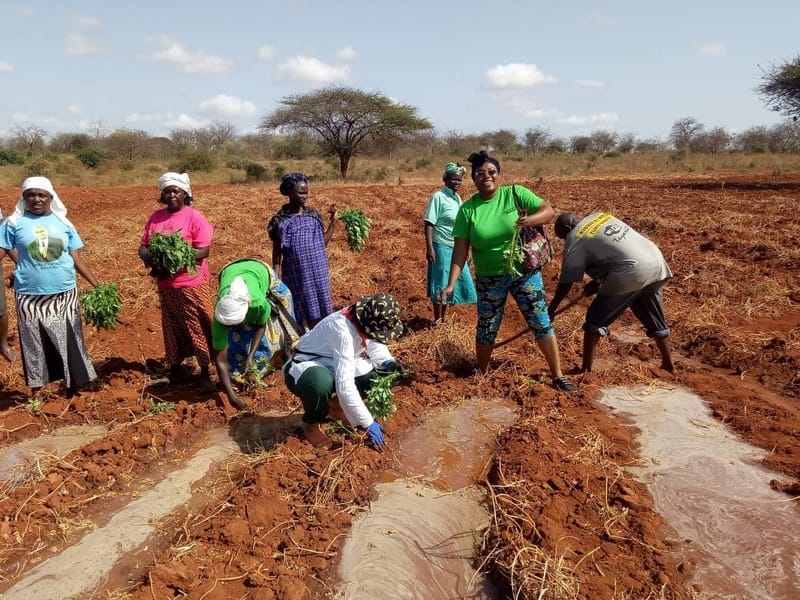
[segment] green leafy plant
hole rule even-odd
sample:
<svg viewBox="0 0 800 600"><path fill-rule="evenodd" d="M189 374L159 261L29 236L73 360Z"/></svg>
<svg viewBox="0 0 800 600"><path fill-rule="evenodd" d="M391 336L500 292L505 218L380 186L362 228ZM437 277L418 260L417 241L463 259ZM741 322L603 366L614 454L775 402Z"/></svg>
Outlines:
<svg viewBox="0 0 800 600"><path fill-rule="evenodd" d="M174 403L157 399L149 398L149 406L145 414L153 415L157 415L171 410L175 410L176 407Z"/></svg>
<svg viewBox="0 0 800 600"><path fill-rule="evenodd" d="M122 305L120 296L116 284L101 284L89 291L81 293L80 298L84 316L86 322L99 329L116 329L117 319L121 311Z"/></svg>
<svg viewBox="0 0 800 600"><path fill-rule="evenodd" d="M196 267L196 259L194 250L180 234L181 230L179 229L167 234L154 231L148 244L148 249L152 259L154 274L162 274L171 276L185 269L190 272L194 272Z"/></svg>
<svg viewBox="0 0 800 600"><path fill-rule="evenodd" d="M352 209L348 208L340 211L339 216L344 225L346 232L348 245L351 251L356 252L360 252L364 245L371 230L372 223L365 213L359 209Z"/></svg>
<svg viewBox="0 0 800 600"><path fill-rule="evenodd" d="M237 383L245 387L267 388L269 387L263 379L275 369L273 367L267 358L261 358L252 363L247 373L241 373L237 371L233 372L232 379Z"/></svg>
<svg viewBox="0 0 800 600"><path fill-rule="evenodd" d="M502 254L502 263L504 272L516 276L522 275L518 267L525 259L525 255L522 246L520 236L520 228L515 226L512 238Z"/></svg>
<svg viewBox="0 0 800 600"><path fill-rule="evenodd" d="M367 403L370 411L375 418L380 418L385 420L396 412L397 408L393 401L392 385L401 375L397 372L390 372L385 374L379 375L372 380L370 389L367 394Z"/></svg>
<svg viewBox="0 0 800 600"><path fill-rule="evenodd" d="M25 405L26 410L27 410L32 414L36 416L41 416L43 413L40 399L36 397L30 397Z"/></svg>

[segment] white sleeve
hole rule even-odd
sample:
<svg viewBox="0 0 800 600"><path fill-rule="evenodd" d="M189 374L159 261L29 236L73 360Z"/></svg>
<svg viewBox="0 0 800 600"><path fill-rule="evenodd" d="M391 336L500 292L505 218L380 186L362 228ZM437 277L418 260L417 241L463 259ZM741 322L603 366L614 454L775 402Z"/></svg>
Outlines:
<svg viewBox="0 0 800 600"><path fill-rule="evenodd" d="M387 360L394 360L386 344L371 339L367 340L366 353L373 367L378 368Z"/></svg>
<svg viewBox="0 0 800 600"><path fill-rule="evenodd" d="M337 324L337 338L332 344L335 388L339 402L349 423L354 426L370 427L374 420L361 397L355 383L356 370L355 363L357 352L353 336L345 323Z"/></svg>

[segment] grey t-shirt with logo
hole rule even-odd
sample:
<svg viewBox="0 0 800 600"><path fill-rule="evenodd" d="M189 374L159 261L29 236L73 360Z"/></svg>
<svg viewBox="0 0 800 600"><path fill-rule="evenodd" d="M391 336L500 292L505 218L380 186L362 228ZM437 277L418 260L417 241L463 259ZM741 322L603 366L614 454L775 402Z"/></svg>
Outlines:
<svg viewBox="0 0 800 600"><path fill-rule="evenodd" d="M654 282L668 279L672 274L658 247L621 220L608 213L596 212L580 220L568 235L565 242L560 279L560 283L574 283L582 280L584 272L594 279L602 282L600 293L606 295L616 295L634 292Z"/></svg>

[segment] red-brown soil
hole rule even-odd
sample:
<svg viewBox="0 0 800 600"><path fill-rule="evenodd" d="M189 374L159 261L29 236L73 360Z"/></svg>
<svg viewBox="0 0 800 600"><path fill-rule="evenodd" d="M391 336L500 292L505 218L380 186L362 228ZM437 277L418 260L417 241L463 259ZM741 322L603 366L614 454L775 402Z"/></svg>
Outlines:
<svg viewBox="0 0 800 600"><path fill-rule="evenodd" d="M800 175L715 173L690 179L647 178L559 180L541 182L535 189L559 210L612 212L658 243L676 275L664 290L678 369L674 376L660 370L654 347L648 342L602 341L595 374L580 378L576 395L559 394L548 387L544 360L526 336L497 351L489 377L474 378L468 366L442 368L441 347L470 350L475 318L472 306L451 309L452 326L430 328L431 309L425 294L425 260L421 214L436 181L398 184L312 184L310 205L363 208L375 223L365 251L355 256L347 250L341 226L329 248L335 304L341 307L365 292L386 291L400 299L408 332L393 348L401 360L413 366L417 379L394 392L399 411L386 423L388 450L381 454L346 436L337 450L313 451L292 428L282 432L274 448L257 454L211 494L208 505L160 524L165 548L150 557L129 589L102 592L135 598L321 598L333 590L338 552L354 516L367 507L377 478L392 462L392 442L433 408L473 395L511 397L520 407L520 420L504 435L489 475L496 516L481 551L493 578L508 590L509 567L523 546L532 559L516 564L515 598L538 598L537 569L549 558L572 591L558 597L552 582L547 597L614 598L689 598L694 592L688 582L694 566L683 558L684 548L654 511L648 491L620 468L638 461L634 432L593 403L603 386L659 381L691 387L709 401L716 415L749 442L771 451L764 464L780 473L773 485L795 495L800 487L800 368ZM163 375L159 300L136 254L142 226L155 206L156 187L58 190L86 244L84 256L101 280L118 283L125 305L117 331L84 330L99 376L98 384L69 401L54 383L39 413L30 410L20 364L0 364L0 442L3 446L70 424L105 423L110 434L42 467L27 483L0 492L0 593L31 566L74 541L168 460L177 460L208 429L236 423L236 411L218 394L203 397L192 386L152 388L158 399L175 403L176 409L151 416L147 382ZM264 225L282 201L274 186L197 185L197 206L217 228L210 260L214 274L229 260L246 256L271 258ZM278 376L246 395L253 412L287 414L298 407ZM556 318L559 343L567 370L579 365L583 303ZM519 331L523 321L510 304L500 339ZM631 315L624 315L614 330L641 335ZM547 288L554 289L559 259L544 269ZM4 213L11 210L17 190L1 189Z"/></svg>

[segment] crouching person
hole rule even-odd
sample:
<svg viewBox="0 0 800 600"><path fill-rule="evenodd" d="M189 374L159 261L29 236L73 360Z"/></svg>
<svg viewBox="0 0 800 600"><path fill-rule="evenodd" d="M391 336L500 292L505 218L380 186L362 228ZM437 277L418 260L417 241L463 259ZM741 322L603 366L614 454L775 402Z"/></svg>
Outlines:
<svg viewBox="0 0 800 600"><path fill-rule="evenodd" d="M303 430L305 438L315 447L330 447L332 441L322 430L320 425L329 415L346 420L350 425L365 428L370 441L379 449L385 443L382 427L373 417L363 400L373 380L378 374L375 370L404 372L403 368L393 357L385 343L400 336L403 330L399 305L391 295L379 293L361 297L357 302L324 318L312 329L302 336L291 359L283 368L284 378L288 389L301 400L304 409ZM332 404L332 396L335 391L338 401Z"/></svg>

